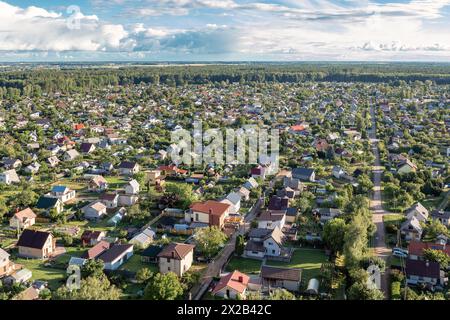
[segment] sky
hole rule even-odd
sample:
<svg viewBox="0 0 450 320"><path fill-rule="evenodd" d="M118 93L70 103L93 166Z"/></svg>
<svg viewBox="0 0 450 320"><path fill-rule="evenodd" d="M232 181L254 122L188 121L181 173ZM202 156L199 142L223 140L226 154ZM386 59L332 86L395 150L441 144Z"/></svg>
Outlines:
<svg viewBox="0 0 450 320"><path fill-rule="evenodd" d="M0 61L8 62L37 61L419 61L450 62L450 0L213 0L20 0L0 0Z"/></svg>

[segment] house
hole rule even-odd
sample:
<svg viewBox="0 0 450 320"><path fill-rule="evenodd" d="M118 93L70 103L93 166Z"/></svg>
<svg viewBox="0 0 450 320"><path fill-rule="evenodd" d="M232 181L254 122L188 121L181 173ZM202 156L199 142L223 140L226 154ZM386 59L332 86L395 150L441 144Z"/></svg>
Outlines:
<svg viewBox="0 0 450 320"><path fill-rule="evenodd" d="M282 230L285 224L286 220L286 210L274 211L276 210L267 210L263 212L262 212L260 216L257 220L258 220L258 228L267 229L273 229L277 227L281 230Z"/></svg>
<svg viewBox="0 0 450 320"><path fill-rule="evenodd" d="M147 179L148 177L148 182L152 185L156 185L158 180L164 179L163 178L163 176L161 174L161 170L149 170L151 171L146 171Z"/></svg>
<svg viewBox="0 0 450 320"><path fill-rule="evenodd" d="M443 224L448 227L450 227L450 211L439 210L433 210L431 214L432 219L438 220L439 221Z"/></svg>
<svg viewBox="0 0 450 320"><path fill-rule="evenodd" d="M249 201L250 197L250 192L247 188L243 187L240 187L238 191L237 189L237 192L241 197L245 201Z"/></svg>
<svg viewBox="0 0 450 320"><path fill-rule="evenodd" d="M59 199L54 197L46 196L41 196L38 200L38 201L35 207L38 209L41 209L48 213L50 210L55 209L57 213L61 213L64 209L64 205L62 201Z"/></svg>
<svg viewBox="0 0 450 320"><path fill-rule="evenodd" d="M126 209L123 207L120 208L120 209L116 211L112 217L108 220L108 225L111 225L116 226L126 215Z"/></svg>
<svg viewBox="0 0 450 320"><path fill-rule="evenodd" d="M133 255L133 244L112 244L110 248L105 251L96 258L104 262L104 270L116 270Z"/></svg>
<svg viewBox="0 0 450 320"><path fill-rule="evenodd" d="M107 241L102 240L91 248L82 254L81 258L86 259L94 259L99 256L104 252L110 248L110 243L106 242Z"/></svg>
<svg viewBox="0 0 450 320"><path fill-rule="evenodd" d="M107 236L105 231L101 231L85 230L81 236L81 242L83 246L93 246L97 244L103 239Z"/></svg>
<svg viewBox="0 0 450 320"><path fill-rule="evenodd" d="M18 159L8 158L3 158L2 162L5 169L17 169L21 167L22 165L22 161Z"/></svg>
<svg viewBox="0 0 450 320"><path fill-rule="evenodd" d="M281 197L273 195L269 200L268 207L269 210L285 210L288 208L289 204L289 198L285 197Z"/></svg>
<svg viewBox="0 0 450 320"><path fill-rule="evenodd" d="M157 167L159 168L157 169L162 172L160 173L167 176L184 176L188 174L188 171L183 169L178 168L176 165L169 165L167 166L165 165Z"/></svg>
<svg viewBox="0 0 450 320"><path fill-rule="evenodd" d="M30 227L34 225L35 223L36 215L29 207L25 209L17 212L10 218L9 223L10 227L16 229L25 229Z"/></svg>
<svg viewBox="0 0 450 320"><path fill-rule="evenodd" d="M226 198L221 201L220 202L231 205L230 206L229 213L231 214L235 214L240 212L239 211L241 206L241 195L235 192L232 192L228 194Z"/></svg>
<svg viewBox="0 0 450 320"><path fill-rule="evenodd" d="M48 258L52 255L55 250L56 246L55 244L56 242L52 234L48 232L26 229L22 233L16 245L18 249L19 256L30 258L39 259L44 259Z"/></svg>
<svg viewBox="0 0 450 320"><path fill-rule="evenodd" d="M206 225L212 226L216 226L223 229L225 219L229 214L231 205L212 200L207 200L209 201L193 203L190 208L185 214L185 220L188 222L202 223Z"/></svg>
<svg viewBox="0 0 450 320"><path fill-rule="evenodd" d="M13 263L10 261L9 256L10 256L6 251L1 248L0 249L0 278L1 278L10 274L13 270Z"/></svg>
<svg viewBox="0 0 450 320"><path fill-rule="evenodd" d="M422 284L435 286L440 284L441 274L439 263L430 261L426 261L418 260L407 259L406 262L405 271L408 284L413 285L417 285Z"/></svg>
<svg viewBox="0 0 450 320"><path fill-rule="evenodd" d="M27 166L26 167L24 170L25 172L30 174L34 174L38 173L39 170L41 166L38 162L35 162Z"/></svg>
<svg viewBox="0 0 450 320"><path fill-rule="evenodd" d="M288 223L293 224L291 223L296 223L299 213L297 208L293 207L289 207L291 208L287 208L286 213L286 221L284 222Z"/></svg>
<svg viewBox="0 0 450 320"><path fill-rule="evenodd" d="M100 192L107 190L108 186L108 182L107 181L104 177L100 175L97 175L92 178L91 179L88 184L88 189L89 191Z"/></svg>
<svg viewBox="0 0 450 320"><path fill-rule="evenodd" d="M265 169L266 168L260 165L259 165L256 167L251 169L250 173L252 178L260 178L264 180L266 176Z"/></svg>
<svg viewBox="0 0 450 320"><path fill-rule="evenodd" d="M65 203L75 198L76 196L76 191L72 190L65 186L60 186L56 185L58 186L53 186L50 194L49 195L50 197L54 197L59 199L62 201L61 202Z"/></svg>
<svg viewBox="0 0 450 320"><path fill-rule="evenodd" d="M118 205L121 206L131 206L137 203L139 199L139 196L132 194L128 194L120 193L119 196L118 201Z"/></svg>
<svg viewBox="0 0 450 320"><path fill-rule="evenodd" d="M99 199L107 208L115 208L118 206L119 200L119 195L115 193L105 193L101 195Z"/></svg>
<svg viewBox="0 0 450 320"><path fill-rule="evenodd" d="M28 269L24 268L8 276L3 279L3 284L11 286L17 284L21 284L25 283L32 278L32 272Z"/></svg>
<svg viewBox="0 0 450 320"><path fill-rule="evenodd" d="M129 181L125 187L125 193L128 194L139 194L140 186L138 182L134 179L130 181Z"/></svg>
<svg viewBox="0 0 450 320"><path fill-rule="evenodd" d="M151 263L158 263L158 254L163 250L163 246L161 245L151 245L141 252L141 260L142 262Z"/></svg>
<svg viewBox="0 0 450 320"><path fill-rule="evenodd" d="M7 170L1 173L0 174L0 183L3 183L9 185L15 183L20 183L20 179L18 175L17 174L15 169L9 169L11 170Z"/></svg>
<svg viewBox="0 0 450 320"><path fill-rule="evenodd" d="M140 168L140 167L137 163L128 161L125 161L121 162L118 168L120 174L123 175L127 175L131 176L139 172Z"/></svg>
<svg viewBox="0 0 450 320"><path fill-rule="evenodd" d="M55 167L59 164L60 160L55 156L50 156L52 157L47 158L47 162L49 163L50 167L54 168Z"/></svg>
<svg viewBox="0 0 450 320"><path fill-rule="evenodd" d="M216 285L212 291L212 295L224 298L232 299L245 298L246 291L249 283L250 277L245 274L236 270L221 277L219 281Z"/></svg>
<svg viewBox="0 0 450 320"><path fill-rule="evenodd" d="M63 156L63 160L66 161L72 161L76 159L76 158L80 156L80 154L75 149L71 149L71 150L66 151Z"/></svg>
<svg viewBox="0 0 450 320"><path fill-rule="evenodd" d="M402 174L410 173L412 172L416 172L417 168L417 166L408 159L407 159L404 161L400 162L397 166L397 173Z"/></svg>
<svg viewBox="0 0 450 320"><path fill-rule="evenodd" d="M423 229L420 224L420 222L417 218L413 216L411 219L407 220L401 224L400 228L401 234L405 235L405 238L407 241L414 240L420 241L421 237L422 237Z"/></svg>
<svg viewBox="0 0 450 320"><path fill-rule="evenodd" d="M156 233L149 227L147 227L147 228L135 235L128 243L133 244L139 248L142 249L146 248L152 243L156 236Z"/></svg>
<svg viewBox="0 0 450 320"><path fill-rule="evenodd" d="M294 268L285 268L262 265L260 273L263 287L272 288L283 288L290 291L298 292L301 284L302 269Z"/></svg>
<svg viewBox="0 0 450 320"><path fill-rule="evenodd" d="M436 243L425 242L415 241L411 241L408 246L408 254L410 259L415 260L424 260L423 257L423 251L427 249L438 250L444 252L450 259L450 246L446 244Z"/></svg>
<svg viewBox="0 0 450 320"><path fill-rule="evenodd" d="M276 227L273 229L259 229L261 228L252 229L249 234L249 240L244 248L244 252L245 256L255 258L274 257L278 257L282 254L283 250L283 244L285 237L280 228Z"/></svg>
<svg viewBox="0 0 450 320"><path fill-rule="evenodd" d="M408 209L405 213L407 219L409 220L413 217L417 218L419 221L420 222L424 222L428 219L429 213L427 209L420 203L418 202Z"/></svg>
<svg viewBox="0 0 450 320"><path fill-rule="evenodd" d="M292 178L297 179L301 180L299 181L303 181L314 182L315 180L315 173L314 169L306 168L294 168L292 171Z"/></svg>
<svg viewBox="0 0 450 320"><path fill-rule="evenodd" d="M95 151L96 148L94 144L92 143L83 143L80 145L80 149L82 153L89 154Z"/></svg>
<svg viewBox="0 0 450 320"><path fill-rule="evenodd" d="M194 245L178 243L171 243L166 246L158 255L159 271L163 274L170 272L174 272L177 276L182 277L183 274L188 271L191 266L193 261L193 257Z"/></svg>
<svg viewBox="0 0 450 320"><path fill-rule="evenodd" d="M324 223L341 215L342 214L341 210L333 208L318 208L313 210L313 214L319 217L321 222Z"/></svg>
<svg viewBox="0 0 450 320"><path fill-rule="evenodd" d="M332 170L332 173L335 178L339 179L345 175L346 174L344 170L339 166L334 166Z"/></svg>
<svg viewBox="0 0 450 320"><path fill-rule="evenodd" d="M298 179L295 179L291 177L284 177L283 180L283 187L288 188L290 188L298 192L299 192L303 191L304 187L303 183Z"/></svg>
<svg viewBox="0 0 450 320"><path fill-rule="evenodd" d="M259 185L256 180L252 177L251 177L244 183L243 187L244 187L249 190L253 189L258 187Z"/></svg>
<svg viewBox="0 0 450 320"><path fill-rule="evenodd" d="M99 201L95 201L80 209L84 213L84 217L89 220L97 220L101 218L105 215L107 214L106 208L107 209L106 205Z"/></svg>

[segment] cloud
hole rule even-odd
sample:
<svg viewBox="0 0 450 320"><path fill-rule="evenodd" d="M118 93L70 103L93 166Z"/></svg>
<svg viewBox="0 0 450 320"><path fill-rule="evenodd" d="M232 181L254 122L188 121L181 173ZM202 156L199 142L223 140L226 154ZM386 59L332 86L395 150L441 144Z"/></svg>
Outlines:
<svg viewBox="0 0 450 320"><path fill-rule="evenodd" d="M127 37L127 33L122 25L106 24L100 23L98 17L94 16L85 16L80 12L76 13L72 16L72 20L65 18L62 14L35 7L22 8L10 5L8 3L0 1L0 50L40 50L44 51L49 50L57 51L76 50L94 51L101 50L113 50L120 49L121 41ZM76 28L77 24L72 22L79 22L79 28Z"/></svg>

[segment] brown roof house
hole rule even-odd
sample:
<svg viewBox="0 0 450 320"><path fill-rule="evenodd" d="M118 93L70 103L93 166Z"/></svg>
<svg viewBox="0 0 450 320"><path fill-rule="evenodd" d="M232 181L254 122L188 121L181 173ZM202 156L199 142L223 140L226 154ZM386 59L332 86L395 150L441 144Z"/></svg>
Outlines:
<svg viewBox="0 0 450 320"><path fill-rule="evenodd" d="M188 271L191 266L193 261L193 257L194 245L178 243L171 243L164 248L158 255L160 273L164 274L170 272L174 272L177 276L182 277L183 274Z"/></svg>
<svg viewBox="0 0 450 320"><path fill-rule="evenodd" d="M287 268L275 267L264 265L261 268L261 278L263 287L274 288L283 288L295 292L299 291L300 286L301 282L302 269L294 268Z"/></svg>
<svg viewBox="0 0 450 320"><path fill-rule="evenodd" d="M220 228L224 227L225 218L229 215L231 206L232 205L212 200L210 200L203 202L198 202L191 205L190 210L185 212L185 221L190 222L212 226L216 226Z"/></svg>
<svg viewBox="0 0 450 320"><path fill-rule="evenodd" d="M30 208L26 208L26 209L16 212L13 216L9 221L10 227L17 229L25 229L35 224L36 215Z"/></svg>
<svg viewBox="0 0 450 320"><path fill-rule="evenodd" d="M17 243L18 251L20 256L30 258L40 259L44 259L48 258L52 255L56 248L55 241L52 234L48 232L26 229L22 233Z"/></svg>

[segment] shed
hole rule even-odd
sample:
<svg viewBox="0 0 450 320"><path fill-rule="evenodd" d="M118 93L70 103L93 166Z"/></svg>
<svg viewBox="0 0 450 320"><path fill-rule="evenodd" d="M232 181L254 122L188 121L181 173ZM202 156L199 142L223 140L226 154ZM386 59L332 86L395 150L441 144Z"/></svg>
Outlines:
<svg viewBox="0 0 450 320"><path fill-rule="evenodd" d="M311 294L317 295L319 292L319 281L317 279L313 278L309 280L307 288L306 293Z"/></svg>

